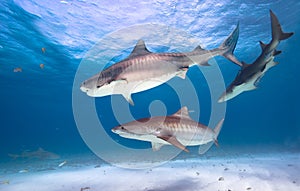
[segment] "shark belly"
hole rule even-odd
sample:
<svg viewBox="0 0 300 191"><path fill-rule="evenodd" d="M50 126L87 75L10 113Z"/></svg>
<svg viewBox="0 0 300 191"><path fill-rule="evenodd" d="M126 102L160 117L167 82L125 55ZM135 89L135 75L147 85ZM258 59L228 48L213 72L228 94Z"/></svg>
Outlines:
<svg viewBox="0 0 300 191"><path fill-rule="evenodd" d="M206 144L212 141L214 141L213 136L214 138L214 132L210 129L209 128L205 129L199 129L195 128L195 129L191 128L190 130L178 129L174 131L168 131L171 129L167 128L162 128L162 132L152 133L123 133L119 133L120 136L126 138L138 140L143 141L147 141L153 143L157 143L165 145L171 145L170 143L158 137L166 134L164 132L168 132L167 134L169 134L176 138L182 145L187 146L194 146Z"/></svg>
<svg viewBox="0 0 300 191"><path fill-rule="evenodd" d="M204 129L202 130L197 130L189 132L183 133L175 133L174 135L177 139L180 142L185 146L194 146L206 144L212 141L213 141L213 132L209 129Z"/></svg>
<svg viewBox="0 0 300 191"><path fill-rule="evenodd" d="M136 140L145 141L153 143L157 143L165 145L171 145L170 143L161 139L156 136L151 134L141 135L134 135L122 134L118 134L122 137ZM175 136L176 138L182 145L187 146L196 146L206 144L212 141L214 140L207 137L201 138L202 139L192 138L181 138L177 136Z"/></svg>
<svg viewBox="0 0 300 191"><path fill-rule="evenodd" d="M265 68L261 71L258 72L247 81L239 85L232 87L231 92L225 94L225 93L222 95L218 102L227 101L235 97L244 92L253 90L257 88L257 84L258 84L260 80L268 70L278 64L277 62L274 62L274 57L272 56L268 58L263 62L267 62Z"/></svg>
<svg viewBox="0 0 300 191"><path fill-rule="evenodd" d="M273 61L274 57L272 57L267 60L269 60L266 65L263 71L259 72L256 73L248 82L241 84L241 85L234 88L234 91L236 91L236 95L238 95L243 92L245 91L249 91L253 90L257 88L257 85L259 81L269 69L276 65L277 63Z"/></svg>
<svg viewBox="0 0 300 191"><path fill-rule="evenodd" d="M176 76L178 76L184 79L186 71L183 71L179 70L181 71L176 71L172 73L168 73L160 76L149 78L151 79L137 80L122 80L112 81L111 83L100 88L97 88L91 91L87 92L88 95L92 97L102 97L110 95L123 95L125 98L131 95L131 94L140 92L148 90L156 87L168 81Z"/></svg>

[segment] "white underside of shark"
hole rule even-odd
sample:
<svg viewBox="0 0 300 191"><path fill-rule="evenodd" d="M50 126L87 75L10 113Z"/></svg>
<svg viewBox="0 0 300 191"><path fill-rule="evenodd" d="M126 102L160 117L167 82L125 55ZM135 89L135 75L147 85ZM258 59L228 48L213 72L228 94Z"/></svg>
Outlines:
<svg viewBox="0 0 300 191"><path fill-rule="evenodd" d="M241 85L235 86L232 89L232 93L226 95L226 97L224 93L221 97L218 101L218 102L222 102L227 101L235 97L244 92L245 92L257 89L257 84L258 84L260 80L269 69L277 65L278 63L273 61L274 57L272 57L272 62L271 60L268 64L267 62L265 69L261 72L258 72L251 78L246 82L248 83L242 83Z"/></svg>
<svg viewBox="0 0 300 191"><path fill-rule="evenodd" d="M195 146L204 145L208 143L213 143L213 137L209 136L211 132L206 135L208 136L198 137L196 135L196 131L193 137L193 135L189 136L180 136L180 134L175 134L173 135L177 137L176 138L182 145L187 146ZM152 146L157 147L159 144L160 146L167 145L172 145L172 144L159 138L154 134L140 135L121 133L119 133L120 136L126 138L138 140L151 142Z"/></svg>
<svg viewBox="0 0 300 191"><path fill-rule="evenodd" d="M140 92L157 87L157 86L161 85L167 81L168 81L176 76L181 77L179 78L185 79L186 73L188 71L176 71L178 72L171 73L167 75L163 75L156 78L146 79L148 80L134 81L120 80L114 81L107 85L102 87L103 88L94 89L87 92L87 96L88 95L92 97L101 97L111 95L123 95L123 96L127 101L133 105L133 102L131 96L132 94ZM83 88L82 91L84 91Z"/></svg>

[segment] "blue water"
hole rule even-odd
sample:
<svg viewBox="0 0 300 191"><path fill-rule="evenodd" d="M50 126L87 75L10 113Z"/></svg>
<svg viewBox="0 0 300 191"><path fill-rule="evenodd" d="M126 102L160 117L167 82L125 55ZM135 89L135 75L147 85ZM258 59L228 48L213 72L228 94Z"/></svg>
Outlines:
<svg viewBox="0 0 300 191"><path fill-rule="evenodd" d="M284 51L275 58L280 64L269 71L262 80L257 90L244 93L227 103L225 124L218 139L220 146L225 145L233 146L248 145L255 147L259 145L278 145L288 148L300 148L300 123L299 100L300 92L299 85L300 77L299 72L300 16L300 2L296 0L286 1L281 0L273 1L206 1L127 1L110 2L96 1L92 3L84 0L76 1L67 1L1 0L0 5L0 85L1 89L0 98L0 125L1 129L0 138L0 158L8 159L7 153L16 153L26 150L34 150L39 147L59 153L81 153L90 151L79 134L73 115L72 104L72 91L75 74L78 67L85 55L102 37L120 29L139 24L158 23L183 30L197 38L208 49L217 47L232 30L236 23L240 22L240 37L234 54L240 59L248 63L252 63L260 53L258 41L269 42L271 35L269 9L273 10L280 20L284 31L289 32L295 32L294 36L280 44L278 49ZM180 108L176 94L166 84L162 86L133 96L137 106L129 107L133 115L137 118L149 117L149 105L152 101L159 100L163 101L169 115L175 112ZM146 148L151 146L147 143L123 139L110 133L110 129L118 125L110 105L110 97L96 98L95 103L104 128L114 139L128 146ZM195 85L201 104L201 113L199 119L196 114L190 114L193 118L207 125L210 115L210 95L203 76L197 67L193 67L188 75ZM232 81L240 68L219 56L217 60L227 85ZM157 47L149 47L152 51L159 52L168 51L167 45L162 44ZM22 67L22 72L16 73L12 71L18 67ZM186 101L186 105L193 110L193 103ZM180 79L174 79L172 83L180 83ZM44 70L39 67L40 63L45 65ZM119 98L125 104L127 100ZM45 54L41 49L46 48Z"/></svg>

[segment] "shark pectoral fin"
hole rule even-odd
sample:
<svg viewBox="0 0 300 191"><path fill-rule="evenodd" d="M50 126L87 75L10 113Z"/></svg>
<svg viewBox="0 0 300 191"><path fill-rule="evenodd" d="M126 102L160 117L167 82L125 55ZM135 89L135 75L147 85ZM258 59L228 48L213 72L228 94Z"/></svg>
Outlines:
<svg viewBox="0 0 300 191"><path fill-rule="evenodd" d="M179 77L183 79L187 78L186 77L187 70L182 70L176 75Z"/></svg>
<svg viewBox="0 0 300 191"><path fill-rule="evenodd" d="M130 103L130 105L134 106L134 103L132 99L131 94L130 92L127 92L122 94L125 99Z"/></svg>
<svg viewBox="0 0 300 191"><path fill-rule="evenodd" d="M152 148L153 151L157 151L160 150L160 149L164 144L161 143L151 142Z"/></svg>
<svg viewBox="0 0 300 191"><path fill-rule="evenodd" d="M168 142L173 145L180 149L186 151L184 152L188 152L190 151L175 138L177 137L171 136L164 135L160 136L156 136L159 138L167 142Z"/></svg>
<svg viewBox="0 0 300 191"><path fill-rule="evenodd" d="M203 145L199 146L198 153L201 155L206 153L214 143L214 141L212 141Z"/></svg>
<svg viewBox="0 0 300 191"><path fill-rule="evenodd" d="M256 83L252 85L254 86L248 87L250 88L246 91L250 91L255 90L259 87L258 86L259 81L256 81L258 82L254 82Z"/></svg>

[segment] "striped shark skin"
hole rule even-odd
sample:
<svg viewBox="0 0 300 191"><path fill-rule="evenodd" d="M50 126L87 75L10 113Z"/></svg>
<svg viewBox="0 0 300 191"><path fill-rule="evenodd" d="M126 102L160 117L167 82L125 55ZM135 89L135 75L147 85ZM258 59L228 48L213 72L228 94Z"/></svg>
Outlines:
<svg viewBox="0 0 300 191"><path fill-rule="evenodd" d="M284 33L278 20L275 14L270 10L271 23L272 33L272 38L269 44L265 44L260 41L260 44L262 51L258 58L251 64L247 64L243 62L241 69L232 83L228 86L226 90L221 96L218 101L219 103L227 101L237 96L243 92L252 90L256 89L258 84L260 80L269 69L277 65L279 63L274 61L275 56L281 53L281 51L276 50L277 46L279 45L280 41L285 40L291 37L295 33L289 32L291 33Z"/></svg>
<svg viewBox="0 0 300 191"><path fill-rule="evenodd" d="M194 146L201 145L199 148L199 154L204 154L211 146L214 142L218 146L217 138L219 134L224 121L224 119L221 119L214 129L212 129L202 124L197 122L190 118L187 107L183 107L178 111L174 114L169 116L159 116L150 118L146 118L124 124L118 126L113 128L112 131L122 137L132 139L151 142L153 151L157 151L164 145L172 145L184 151L189 152L186 146Z"/></svg>
<svg viewBox="0 0 300 191"><path fill-rule="evenodd" d="M174 53L153 53L148 50L143 40L139 40L132 52L126 59L122 60L107 68L83 82L80 87L81 91L85 92L88 96L95 97L101 97L109 95L120 94L132 105L134 105L131 95L135 93L141 92L158 86L177 76L185 79L188 68L194 65L205 66L209 66L208 61L214 57L220 55L237 64L242 65L233 54L233 52L236 46L239 35L239 25L237 25L235 29L219 47L211 50L206 50L198 46L192 52Z"/></svg>

